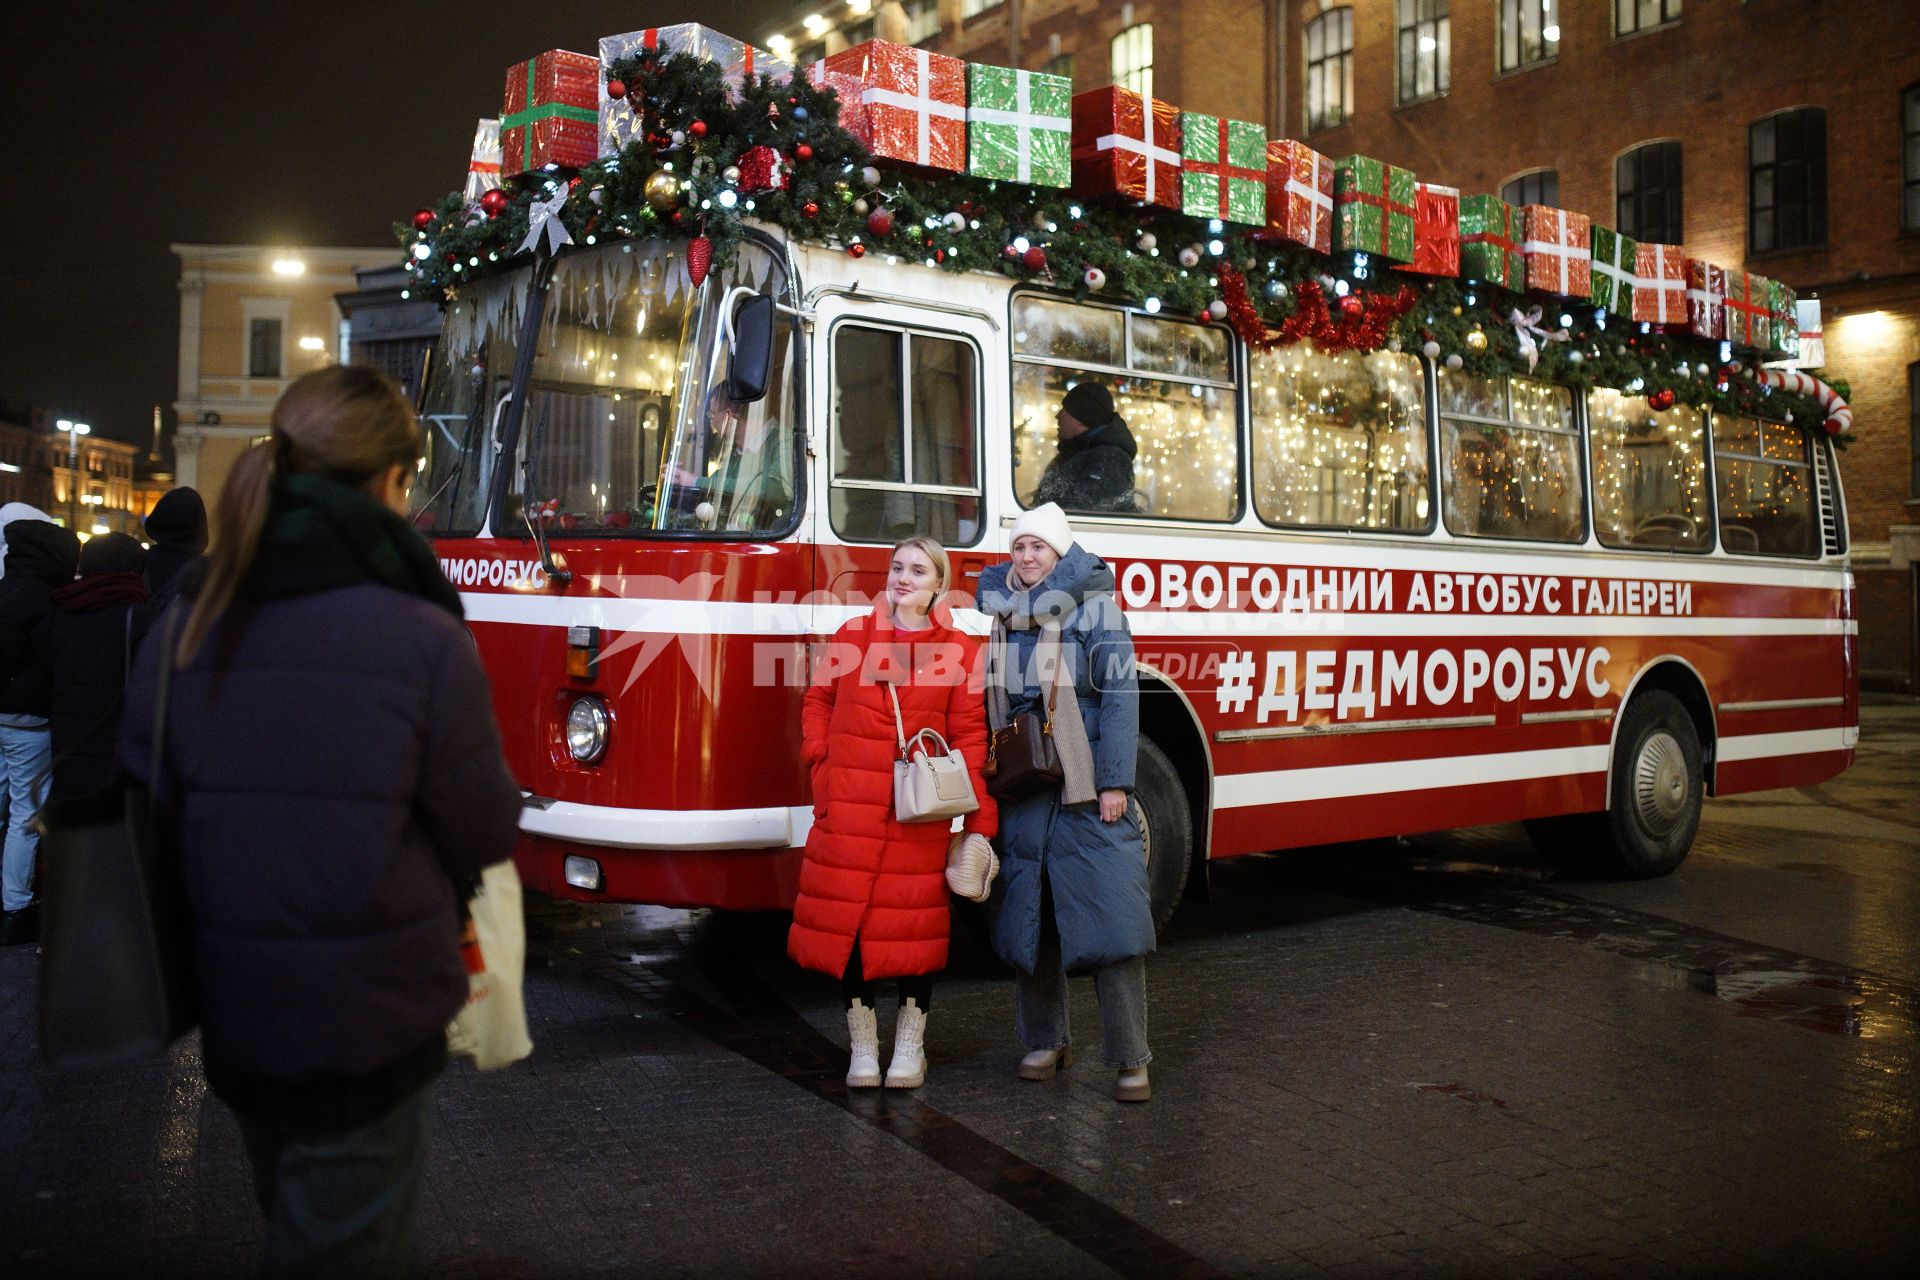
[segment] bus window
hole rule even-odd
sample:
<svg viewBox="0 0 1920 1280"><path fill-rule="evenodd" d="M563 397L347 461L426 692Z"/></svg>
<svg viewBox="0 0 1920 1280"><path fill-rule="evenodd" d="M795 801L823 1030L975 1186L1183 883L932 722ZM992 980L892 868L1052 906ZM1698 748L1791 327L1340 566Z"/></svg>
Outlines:
<svg viewBox="0 0 1920 1280"><path fill-rule="evenodd" d="M1814 516L1809 442L1806 433L1797 426L1715 414L1713 426L1720 540L1725 551L1735 554L1817 557L1821 551L1819 524Z"/></svg>
<svg viewBox="0 0 1920 1280"><path fill-rule="evenodd" d="M1240 515L1239 446L1231 347L1225 330L1189 322L1155 318L1105 306L1027 295L1014 299L1012 369L1014 488L1022 507L1055 500L1067 511L1132 514L1188 520L1229 521ZM1067 390L1084 381L1098 382L1111 393L1120 423L1099 428L1096 439L1060 449L1056 417ZM1094 446L1104 454L1098 468L1072 465L1073 459Z"/></svg>
<svg viewBox="0 0 1920 1280"><path fill-rule="evenodd" d="M1579 438L1573 422L1571 393L1565 388L1523 378L1482 378L1442 369L1438 375L1443 473L1443 506L1447 529L1456 536L1578 543L1583 535Z"/></svg>
<svg viewBox="0 0 1920 1280"><path fill-rule="evenodd" d="M927 534L950 546L971 546L981 535L981 501L978 459L978 364L974 348L964 341L862 324L844 324L835 331L833 357L833 429L829 514L836 534L851 541L890 542L915 533Z"/></svg>
<svg viewBox="0 0 1920 1280"><path fill-rule="evenodd" d="M1425 532L1432 528L1424 377L1417 357L1386 352L1323 354L1303 343L1253 355L1250 372L1253 425L1253 494L1256 513L1272 525Z"/></svg>
<svg viewBox="0 0 1920 1280"><path fill-rule="evenodd" d="M1706 486L1704 412L1681 404L1662 412L1652 411L1645 397L1628 396L1612 389L1598 388L1588 395L1590 458L1596 531L1603 546L1705 551L1712 547Z"/></svg>
<svg viewBox="0 0 1920 1280"><path fill-rule="evenodd" d="M530 273L526 270L470 285L448 309L421 410L426 462L413 491L416 524L434 534L473 534L480 530L493 471L494 451L489 442L510 382Z"/></svg>

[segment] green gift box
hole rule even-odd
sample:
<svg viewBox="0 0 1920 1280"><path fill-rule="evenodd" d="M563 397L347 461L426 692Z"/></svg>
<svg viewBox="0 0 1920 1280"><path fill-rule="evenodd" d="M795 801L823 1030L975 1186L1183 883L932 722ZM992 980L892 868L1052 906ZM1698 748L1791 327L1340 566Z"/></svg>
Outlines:
<svg viewBox="0 0 1920 1280"><path fill-rule="evenodd" d="M982 64L968 64L968 173L981 177L1052 187L1068 187L1071 176L1071 79L1062 76Z"/></svg>
<svg viewBox="0 0 1920 1280"><path fill-rule="evenodd" d="M1335 246L1338 251L1365 252L1390 262L1407 263L1414 257L1416 180L1411 170L1389 165L1368 157L1355 155L1338 160L1335 165L1334 190Z"/></svg>
<svg viewBox="0 0 1920 1280"><path fill-rule="evenodd" d="M1770 281L1770 310L1772 314L1772 349L1787 358L1798 359L1800 355L1800 334L1798 322L1798 300L1794 290L1780 281Z"/></svg>
<svg viewBox="0 0 1920 1280"><path fill-rule="evenodd" d="M1591 228L1591 272L1590 301L1596 306L1624 316L1631 316L1637 265L1637 242L1612 229L1596 225Z"/></svg>
<svg viewBox="0 0 1920 1280"><path fill-rule="evenodd" d="M1251 225L1264 225L1266 218L1267 142L1265 130L1260 125L1187 111L1182 114L1182 212L1190 216Z"/></svg>
<svg viewBox="0 0 1920 1280"><path fill-rule="evenodd" d="M1522 229L1520 216L1514 206L1492 195L1474 195L1462 198L1460 203L1461 273L1465 278L1478 279L1517 292L1524 290L1524 262L1521 249Z"/></svg>

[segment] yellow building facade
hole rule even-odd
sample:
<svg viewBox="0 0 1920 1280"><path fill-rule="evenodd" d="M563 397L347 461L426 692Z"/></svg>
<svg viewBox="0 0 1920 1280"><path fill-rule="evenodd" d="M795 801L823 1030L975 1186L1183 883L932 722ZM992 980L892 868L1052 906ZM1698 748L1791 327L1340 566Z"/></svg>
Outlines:
<svg viewBox="0 0 1920 1280"><path fill-rule="evenodd" d="M254 441L268 432L271 408L293 377L343 360L348 340L334 295L356 289L355 269L395 265L401 257L396 247L362 248L176 244L170 247L180 261L180 314L175 483L197 489L213 508L236 459Z"/></svg>

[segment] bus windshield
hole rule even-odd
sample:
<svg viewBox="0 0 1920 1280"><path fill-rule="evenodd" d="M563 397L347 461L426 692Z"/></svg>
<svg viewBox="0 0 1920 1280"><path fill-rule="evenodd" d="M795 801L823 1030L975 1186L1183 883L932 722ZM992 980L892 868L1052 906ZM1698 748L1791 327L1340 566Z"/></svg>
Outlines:
<svg viewBox="0 0 1920 1280"><path fill-rule="evenodd" d="M420 415L425 435L424 471L414 489L415 523L434 534L471 534L481 529L493 468L498 427L510 384L517 341L530 280L530 268L474 284L448 307Z"/></svg>
<svg viewBox="0 0 1920 1280"><path fill-rule="evenodd" d="M771 253L755 243L742 243L732 267L693 287L681 244L615 245L570 255L559 264L548 293L524 407L520 454L506 508L511 515L494 521L504 532L525 505L551 534L722 531L773 535L793 525L799 441L793 395L793 325L784 318L775 330L773 370L767 395L754 402L735 401L726 388L730 341L722 313L737 286L778 294L785 275Z"/></svg>

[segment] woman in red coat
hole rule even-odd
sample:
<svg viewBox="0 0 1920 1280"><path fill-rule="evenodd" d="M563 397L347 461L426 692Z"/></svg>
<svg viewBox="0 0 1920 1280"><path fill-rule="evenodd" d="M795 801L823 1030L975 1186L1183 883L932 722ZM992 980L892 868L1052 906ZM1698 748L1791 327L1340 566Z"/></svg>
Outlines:
<svg viewBox="0 0 1920 1280"><path fill-rule="evenodd" d="M889 1087L917 1088L925 1078L924 1031L934 975L946 965L950 908L945 877L949 846L971 832L990 839L996 831L996 811L982 775L987 743L982 692L983 642L955 629L944 607L933 604L952 584L948 556L934 539L914 536L894 546L884 597L869 615L850 620L833 636L803 705L803 751L811 773L815 820L807 843L788 948L800 965L842 978L851 1043L850 1088L881 1085L875 1004L875 980L899 978L900 1002L894 1053L884 1080ZM899 742L889 684L897 694L907 739L930 727L966 759L980 806L954 834L947 822L899 823L893 813L893 777Z"/></svg>

